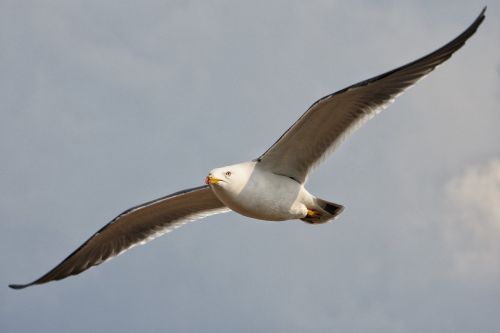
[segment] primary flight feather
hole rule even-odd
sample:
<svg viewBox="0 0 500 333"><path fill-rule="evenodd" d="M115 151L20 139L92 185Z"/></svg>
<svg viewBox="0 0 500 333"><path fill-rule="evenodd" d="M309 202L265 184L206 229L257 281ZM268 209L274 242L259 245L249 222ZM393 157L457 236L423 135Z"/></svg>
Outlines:
<svg viewBox="0 0 500 333"><path fill-rule="evenodd" d="M361 82L324 97L317 101L263 154L255 160L214 169L206 177L206 185L178 192L129 209L118 216L91 237L58 265L40 278L28 284L10 284L11 288L17 289L61 279L78 274L115 256L138 244L144 243L191 221L215 214L231 211L256 219L275 221L299 219L312 224L325 223L337 217L343 209L341 205L318 198L308 192L304 187L309 171L328 153L333 151L350 133L387 106L399 95L449 58L474 34L485 17L485 7L474 22L460 35L437 50L419 59L378 76Z"/></svg>

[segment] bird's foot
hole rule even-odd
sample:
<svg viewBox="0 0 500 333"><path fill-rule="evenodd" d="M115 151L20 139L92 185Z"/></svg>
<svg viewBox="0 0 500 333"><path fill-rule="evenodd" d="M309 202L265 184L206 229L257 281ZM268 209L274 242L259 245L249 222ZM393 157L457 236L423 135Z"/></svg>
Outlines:
<svg viewBox="0 0 500 333"><path fill-rule="evenodd" d="M319 211L311 209L307 209L307 213L305 217L302 219L303 221L311 224L315 224L319 222L322 216L322 215Z"/></svg>
<svg viewBox="0 0 500 333"><path fill-rule="evenodd" d="M305 217L306 218L317 218L321 217L321 213L315 210L309 209L307 209L307 213Z"/></svg>

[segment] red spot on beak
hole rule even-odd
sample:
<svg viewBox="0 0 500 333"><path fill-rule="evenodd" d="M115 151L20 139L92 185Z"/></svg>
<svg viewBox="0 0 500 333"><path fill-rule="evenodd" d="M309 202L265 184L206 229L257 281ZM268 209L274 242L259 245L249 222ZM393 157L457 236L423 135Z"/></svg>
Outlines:
<svg viewBox="0 0 500 333"><path fill-rule="evenodd" d="M210 183L210 178L207 176L205 179L205 184L209 185Z"/></svg>

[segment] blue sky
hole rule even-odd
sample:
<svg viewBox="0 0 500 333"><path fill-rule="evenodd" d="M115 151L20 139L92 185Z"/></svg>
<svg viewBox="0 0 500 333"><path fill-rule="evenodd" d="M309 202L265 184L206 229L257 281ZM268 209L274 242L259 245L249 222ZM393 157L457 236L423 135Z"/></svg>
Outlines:
<svg viewBox="0 0 500 333"><path fill-rule="evenodd" d="M0 96L2 101L0 129L0 266L0 332L106 331L179 332L444 332L492 332L500 326L500 208L500 80L500 11L498 4L475 1L320 1L43 1L0 1ZM318 98L422 56L452 39L470 24L485 4L489 6L486 20L474 37L456 55L354 134L310 176L307 188L318 196L347 206L336 222L313 227L298 221L283 223L258 222L233 213L215 216L186 226L73 278L20 291L7 289L8 283L32 281L59 262L102 226L126 208L182 189L200 185L209 169L258 157Z"/></svg>

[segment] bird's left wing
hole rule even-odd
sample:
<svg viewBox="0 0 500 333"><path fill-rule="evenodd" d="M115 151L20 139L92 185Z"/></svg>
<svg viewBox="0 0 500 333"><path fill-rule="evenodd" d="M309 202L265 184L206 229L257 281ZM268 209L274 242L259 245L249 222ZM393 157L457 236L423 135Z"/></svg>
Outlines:
<svg viewBox="0 0 500 333"><path fill-rule="evenodd" d="M69 276L78 274L113 257L118 255L136 245L143 244L152 239L175 229L188 222L211 215L230 211L214 194L208 185L195 188L184 190L146 203L129 209L123 212L97 232L58 265L40 278L28 284L10 284L10 288L21 289L33 285L45 283L50 281L63 279Z"/></svg>
<svg viewBox="0 0 500 333"><path fill-rule="evenodd" d="M257 159L261 166L275 173L293 178L301 183L305 182L308 173L312 166L318 163L325 154L330 152L342 142L345 137L389 104L406 89L428 74L436 67L451 57L454 52L461 48L464 44L475 32L484 19L485 7L474 22L459 36L437 50L423 57L408 64L368 80L356 84L318 100L280 137L276 143Z"/></svg>

